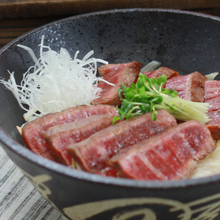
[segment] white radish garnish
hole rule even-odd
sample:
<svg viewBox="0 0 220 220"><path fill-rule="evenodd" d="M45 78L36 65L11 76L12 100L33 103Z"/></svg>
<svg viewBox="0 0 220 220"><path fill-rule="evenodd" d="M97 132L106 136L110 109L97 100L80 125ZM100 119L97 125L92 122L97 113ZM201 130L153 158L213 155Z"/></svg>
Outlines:
<svg viewBox="0 0 220 220"><path fill-rule="evenodd" d="M46 114L60 111L67 108L82 105L89 105L94 99L99 97L101 90L97 85L98 81L103 79L97 76L97 63L108 64L108 62L100 59L90 57L94 54L93 50L86 54L82 60L78 59L79 50L76 52L73 59L65 48L61 48L59 53L44 45L44 36L42 36L40 47L40 58L37 59L32 49L22 45L16 45L29 53L35 64L28 69L23 75L23 78L19 86L17 84L14 76L14 72L9 72L10 77L8 81L0 80L14 95L18 102L21 108L25 110L24 118L26 121L30 121L36 118Z"/></svg>

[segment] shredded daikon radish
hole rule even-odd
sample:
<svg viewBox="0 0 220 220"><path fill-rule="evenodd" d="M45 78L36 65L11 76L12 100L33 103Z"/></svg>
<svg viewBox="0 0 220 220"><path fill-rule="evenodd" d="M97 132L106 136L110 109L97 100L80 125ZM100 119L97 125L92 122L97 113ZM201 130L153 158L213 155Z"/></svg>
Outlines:
<svg viewBox="0 0 220 220"><path fill-rule="evenodd" d="M18 126L16 126L17 129L20 135L22 135L22 127Z"/></svg>
<svg viewBox="0 0 220 220"><path fill-rule="evenodd" d="M198 162L197 166L195 170L191 176L191 178L196 178L205 177L213 175L218 174L220 173L220 141L219 139L216 143L216 148L213 152L203 159L199 161Z"/></svg>
<svg viewBox="0 0 220 220"><path fill-rule="evenodd" d="M25 110L24 118L26 121L30 121L37 117L39 117L48 113L57 112L67 108L82 105L90 105L91 101L99 97L101 90L97 85L98 81L103 79L97 76L97 63L108 64L108 62L100 59L90 57L94 54L93 50L86 54L82 60L78 59L79 50L75 53L75 57L72 59L70 55L66 49L61 48L59 53L44 45L44 36L42 36L40 47L40 58L37 59L32 49L22 45L16 45L19 47L29 52L30 55L35 63L35 65L30 67L23 75L23 78L20 85L17 85L13 72L9 72L10 78L8 81L0 80L14 95L16 98L21 108Z"/></svg>
<svg viewBox="0 0 220 220"><path fill-rule="evenodd" d="M214 80L215 78L219 73L220 72L215 72L205 75L208 80Z"/></svg>
<svg viewBox="0 0 220 220"><path fill-rule="evenodd" d="M158 68L161 64L160 62L156 61L152 60L154 61L152 61L146 65L141 69L141 72L146 72L146 71L150 72L153 71Z"/></svg>

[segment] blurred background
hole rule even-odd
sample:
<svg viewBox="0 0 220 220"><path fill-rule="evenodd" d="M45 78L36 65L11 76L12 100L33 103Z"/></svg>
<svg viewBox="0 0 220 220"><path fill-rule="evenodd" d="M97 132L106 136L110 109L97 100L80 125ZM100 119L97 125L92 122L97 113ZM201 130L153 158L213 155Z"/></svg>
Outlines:
<svg viewBox="0 0 220 220"><path fill-rule="evenodd" d="M106 10L110 9L131 8L153 8L176 9L199 12L207 14L216 16L220 16L220 0L0 0L0 48L11 41L15 38L35 28L56 20L74 15L96 11Z"/></svg>

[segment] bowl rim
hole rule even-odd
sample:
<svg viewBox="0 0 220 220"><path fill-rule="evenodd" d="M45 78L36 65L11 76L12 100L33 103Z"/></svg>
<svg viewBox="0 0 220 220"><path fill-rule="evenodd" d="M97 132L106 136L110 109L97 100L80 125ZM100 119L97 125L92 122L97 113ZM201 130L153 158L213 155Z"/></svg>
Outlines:
<svg viewBox="0 0 220 220"><path fill-rule="evenodd" d="M5 147L12 151L16 154L32 163L36 164L42 168L47 169L66 177L73 178L98 184L105 184L122 187L142 188L155 189L181 188L186 187L202 185L213 183L220 181L220 173L212 176L193 179L189 179L170 181L140 181L136 180L119 178L109 177L104 177L99 175L86 172L85 171L75 170L58 163L49 160L37 155L25 147L7 134L4 130L2 126L0 126L0 142L4 145L1 147ZM185 11L173 9L135 8L116 9L93 12L77 15L72 16L54 21L34 29L18 37L7 44L0 49L0 58L3 52L12 47L18 41L40 30L56 24L85 17L93 16L97 16L101 14L123 13L136 12L157 12L174 13L183 14L201 17L216 20L220 22L220 17L205 14L197 12Z"/></svg>

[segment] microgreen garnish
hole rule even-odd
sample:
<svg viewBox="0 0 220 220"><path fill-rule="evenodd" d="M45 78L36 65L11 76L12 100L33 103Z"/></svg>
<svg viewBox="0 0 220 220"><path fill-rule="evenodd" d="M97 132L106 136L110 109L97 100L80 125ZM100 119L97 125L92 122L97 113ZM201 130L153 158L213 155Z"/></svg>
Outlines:
<svg viewBox="0 0 220 220"><path fill-rule="evenodd" d="M153 78L149 78L144 75L140 73L138 79L137 84L133 83L128 87L122 84L120 89L118 89L118 93L122 102L121 106L117 107L119 112L119 117L115 117L113 123L120 119L128 119L145 113L152 112L152 120L156 120L157 109L165 109L177 119L183 121L194 119L199 121L204 124L210 120L206 114L208 110L209 104L205 103L193 102L182 99L178 97L178 93L172 89L168 90L162 86L167 82L167 76L163 75L157 79Z"/></svg>

